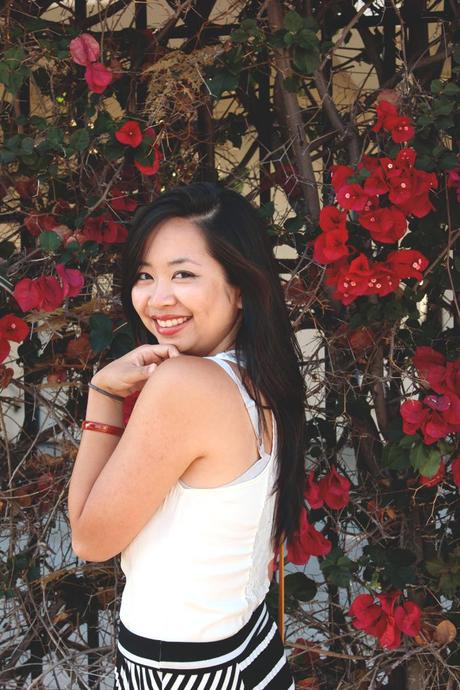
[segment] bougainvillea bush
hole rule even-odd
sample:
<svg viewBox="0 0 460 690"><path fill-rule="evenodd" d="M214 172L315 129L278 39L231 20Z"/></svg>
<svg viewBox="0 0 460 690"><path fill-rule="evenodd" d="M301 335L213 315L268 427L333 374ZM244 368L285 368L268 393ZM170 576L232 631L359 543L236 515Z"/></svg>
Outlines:
<svg viewBox="0 0 460 690"><path fill-rule="evenodd" d="M414 24L406 2L393 14L393 34L377 5L360 12L341 2L333 12L328 5L272 2L255 9L250 3L220 11L202 2L195 14L182 4L162 24L148 4L134 13L132 3L113 3L92 15L82 2L48 11L49 3L9 3L0 16L5 39L0 56L1 131L0 164L0 325L1 524L0 581L4 625L0 634L0 687L112 687L113 641L123 580L118 557L106 563L81 563L71 551L66 511L66 493L86 404L87 384L96 369L136 346L119 303L119 260L135 210L178 182L218 179L245 194L259 206L280 261L280 273L292 322L306 348L302 367L308 382L305 502L297 534L285 549L286 647L298 687L318 690L456 688L460 685L459 613L460 585L460 305L458 108L460 55L455 48L454 21L446 9L429 7L436 30L426 34ZM267 600L276 617L280 571L277 567ZM352 89L350 60L368 75ZM348 101L335 97L337 86L348 83ZM125 421L135 401L132 395L125 403ZM289 245L291 259L279 247Z"/></svg>

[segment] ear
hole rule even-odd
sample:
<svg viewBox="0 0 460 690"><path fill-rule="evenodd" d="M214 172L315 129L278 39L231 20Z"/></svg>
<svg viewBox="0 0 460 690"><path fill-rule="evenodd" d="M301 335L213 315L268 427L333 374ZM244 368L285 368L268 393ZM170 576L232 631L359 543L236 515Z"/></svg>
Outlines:
<svg viewBox="0 0 460 690"><path fill-rule="evenodd" d="M241 293L240 289L238 289L237 294L237 307L240 309L242 309L242 300Z"/></svg>

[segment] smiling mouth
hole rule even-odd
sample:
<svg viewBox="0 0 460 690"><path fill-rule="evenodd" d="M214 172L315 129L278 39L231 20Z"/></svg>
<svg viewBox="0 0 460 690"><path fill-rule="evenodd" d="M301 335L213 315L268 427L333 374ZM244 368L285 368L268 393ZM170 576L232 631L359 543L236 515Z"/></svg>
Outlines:
<svg viewBox="0 0 460 690"><path fill-rule="evenodd" d="M163 320L156 318L153 319L158 327L162 328L170 328L178 326L190 320L193 317L179 317L179 318Z"/></svg>

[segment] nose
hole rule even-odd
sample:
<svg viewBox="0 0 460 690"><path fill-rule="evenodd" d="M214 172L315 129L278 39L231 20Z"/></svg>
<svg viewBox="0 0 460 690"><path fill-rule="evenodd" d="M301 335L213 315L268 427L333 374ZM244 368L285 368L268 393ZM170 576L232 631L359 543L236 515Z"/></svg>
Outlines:
<svg viewBox="0 0 460 690"><path fill-rule="evenodd" d="M175 304L176 300L173 292L173 288L169 281L163 281L157 280L152 286L148 299L148 305L151 310Z"/></svg>

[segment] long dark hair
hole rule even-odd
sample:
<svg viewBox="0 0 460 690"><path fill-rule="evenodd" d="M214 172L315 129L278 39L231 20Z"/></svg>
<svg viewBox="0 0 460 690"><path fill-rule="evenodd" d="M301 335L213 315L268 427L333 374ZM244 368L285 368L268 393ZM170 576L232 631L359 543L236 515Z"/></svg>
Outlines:
<svg viewBox="0 0 460 690"><path fill-rule="evenodd" d="M242 322L235 341L236 356L244 380L252 383L254 398L260 412L262 408L261 394L265 397L275 416L278 434L279 472L275 487L277 498L272 536L278 544L283 534L289 540L298 528L300 515L304 502L306 429L305 412L305 383L298 366L302 355L290 322L281 286L269 233L259 213L242 195L219 184L198 182L177 187L159 196L154 202L140 210L134 218L122 260L122 289L121 296L124 310L138 343L157 343L156 339L143 325L132 304L131 293L142 258L145 243L151 232L161 221L175 217L187 218L195 223L204 233L210 255L223 266L229 283L240 288L242 299Z"/></svg>

